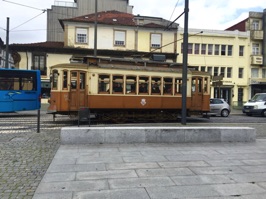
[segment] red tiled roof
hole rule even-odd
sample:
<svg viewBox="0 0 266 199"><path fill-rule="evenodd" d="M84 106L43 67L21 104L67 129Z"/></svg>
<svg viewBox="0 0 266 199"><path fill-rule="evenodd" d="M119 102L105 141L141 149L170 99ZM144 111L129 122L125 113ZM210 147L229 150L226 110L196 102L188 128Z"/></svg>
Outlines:
<svg viewBox="0 0 266 199"><path fill-rule="evenodd" d="M114 11L108 11L98 12L98 14L97 23L102 24L114 25L131 26L138 26L138 25L133 14L125 13L112 10ZM60 22L62 23L63 21L76 22L83 22L94 23L95 21L95 14L87 14L89 15L85 15L73 18L65 19L61 19ZM159 24L152 23L148 23L140 26L151 28L164 28L164 26Z"/></svg>
<svg viewBox="0 0 266 199"><path fill-rule="evenodd" d="M54 48L63 48L64 46L64 42L55 42L47 41L45 42L32 43L22 44L12 44L9 46L19 46L28 47L26 46L31 47L39 47Z"/></svg>
<svg viewBox="0 0 266 199"><path fill-rule="evenodd" d="M112 25L121 25L134 26L136 25L134 21L134 15L117 11L105 11L103 12L98 12L97 23L107 24ZM87 14L89 15L85 15L73 18L68 19L64 19L61 21L68 21L83 22L87 22L94 23L95 19L95 14Z"/></svg>
<svg viewBox="0 0 266 199"><path fill-rule="evenodd" d="M235 30L243 31L246 31L246 21L249 19L247 18L242 21L224 30L234 31Z"/></svg>

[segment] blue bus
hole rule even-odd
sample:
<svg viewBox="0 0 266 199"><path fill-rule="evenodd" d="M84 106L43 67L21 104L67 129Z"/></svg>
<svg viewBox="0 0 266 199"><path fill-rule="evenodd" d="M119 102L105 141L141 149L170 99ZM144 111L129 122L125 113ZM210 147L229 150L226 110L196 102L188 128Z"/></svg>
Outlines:
<svg viewBox="0 0 266 199"><path fill-rule="evenodd" d="M21 111L36 110L40 109L41 105L41 76L39 70L28 70L6 69L0 68L0 112L3 113Z"/></svg>

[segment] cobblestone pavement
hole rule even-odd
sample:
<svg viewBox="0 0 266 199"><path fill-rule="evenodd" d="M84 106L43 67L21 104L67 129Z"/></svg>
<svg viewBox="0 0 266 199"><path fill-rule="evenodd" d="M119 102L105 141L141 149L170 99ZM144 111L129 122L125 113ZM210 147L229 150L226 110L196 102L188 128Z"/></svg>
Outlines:
<svg viewBox="0 0 266 199"><path fill-rule="evenodd" d="M0 199L12 199L16 198L21 199L27 199L32 198L36 189L49 166L59 146L59 132L61 126L65 125L60 119L54 123L52 123L52 115L41 114L41 132L37 134L37 110L36 113L32 112L5 114L0 114Z"/></svg>
<svg viewBox="0 0 266 199"><path fill-rule="evenodd" d="M0 199L31 199L49 166L60 144L60 140L59 136L61 127L73 125L73 122L68 117L62 116L57 117L55 122L52 122L52 115L45 114L45 111L41 111L41 129L40 133L37 133L37 111L28 111L30 112L25 112L5 114L0 113Z"/></svg>

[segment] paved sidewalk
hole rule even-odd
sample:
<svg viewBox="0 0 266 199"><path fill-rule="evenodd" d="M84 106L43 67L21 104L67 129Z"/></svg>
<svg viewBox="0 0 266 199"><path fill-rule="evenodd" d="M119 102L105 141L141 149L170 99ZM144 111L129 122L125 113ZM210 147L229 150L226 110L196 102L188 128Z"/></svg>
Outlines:
<svg viewBox="0 0 266 199"><path fill-rule="evenodd" d="M178 144L149 144L127 145L61 145L45 175L38 187L33 198L38 199L117 199L168 199L194 198L225 199L229 198L248 199L266 199L266 139L258 139L253 143L222 143Z"/></svg>

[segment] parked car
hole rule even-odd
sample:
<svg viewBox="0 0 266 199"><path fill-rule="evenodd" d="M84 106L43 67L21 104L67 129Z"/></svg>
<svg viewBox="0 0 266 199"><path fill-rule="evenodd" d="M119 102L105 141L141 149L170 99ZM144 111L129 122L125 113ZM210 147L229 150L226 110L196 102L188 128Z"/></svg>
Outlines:
<svg viewBox="0 0 266 199"><path fill-rule="evenodd" d="M266 117L266 93L257 93L246 103L245 103L243 107L242 112L249 116L256 115L260 115Z"/></svg>
<svg viewBox="0 0 266 199"><path fill-rule="evenodd" d="M210 101L210 113L209 111L208 115L213 115L217 116L228 117L231 111L230 105L223 99L221 98L211 98Z"/></svg>

